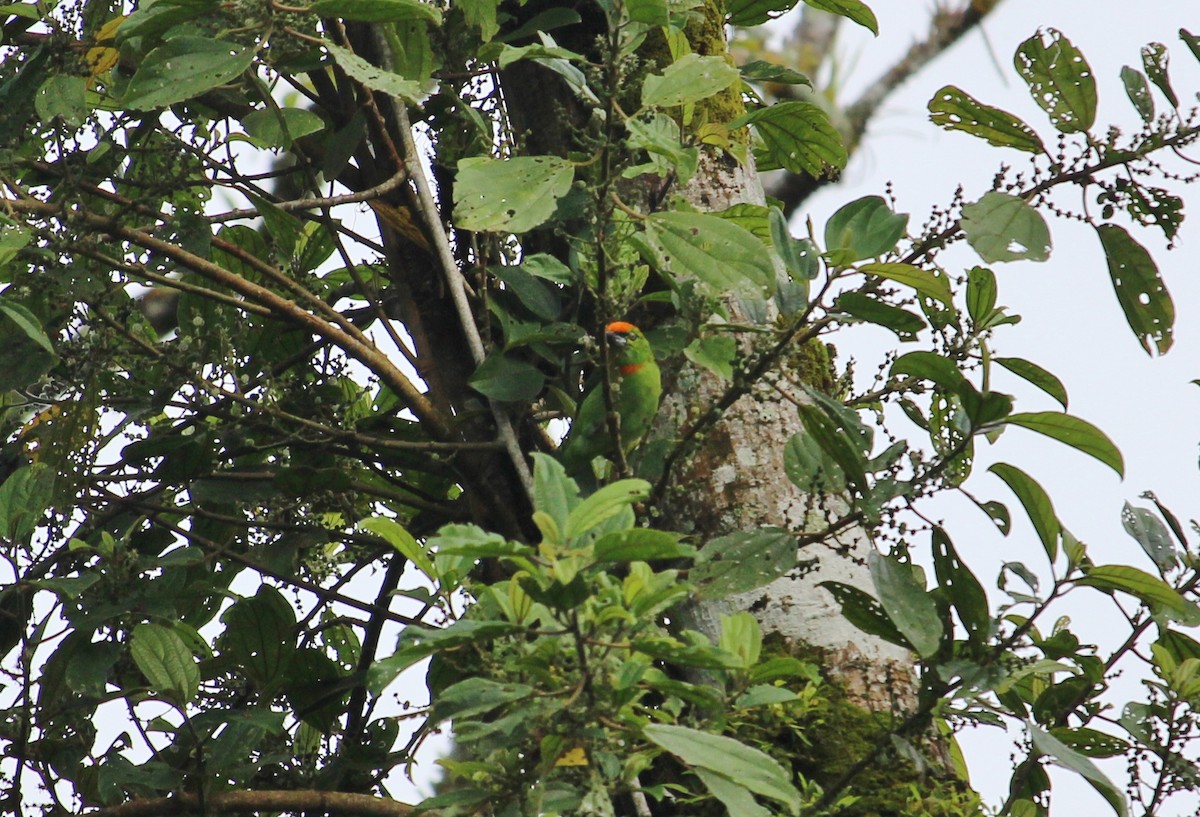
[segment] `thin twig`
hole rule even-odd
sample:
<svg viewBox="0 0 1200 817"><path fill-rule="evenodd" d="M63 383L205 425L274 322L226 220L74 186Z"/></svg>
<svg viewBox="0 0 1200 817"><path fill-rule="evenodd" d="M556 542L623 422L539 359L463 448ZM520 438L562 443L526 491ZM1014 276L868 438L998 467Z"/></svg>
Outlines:
<svg viewBox="0 0 1200 817"><path fill-rule="evenodd" d="M467 296L467 284L454 258L445 227L438 216L438 209L421 161L421 156L414 139L405 101L397 98L395 102L405 153L404 161L421 205L420 209L432 240L438 262L446 278L454 306L476 366L484 361L486 354ZM496 424L498 434L507 451L527 496L533 498L533 479L516 436L511 420L496 402L488 400Z"/></svg>

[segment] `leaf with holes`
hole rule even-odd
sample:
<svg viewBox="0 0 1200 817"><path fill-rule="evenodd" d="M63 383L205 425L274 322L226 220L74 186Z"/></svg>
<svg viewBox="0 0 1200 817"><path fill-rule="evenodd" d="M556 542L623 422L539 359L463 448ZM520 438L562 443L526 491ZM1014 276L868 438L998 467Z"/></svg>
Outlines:
<svg viewBox="0 0 1200 817"><path fill-rule="evenodd" d="M1151 43L1142 47L1141 52L1144 68L1150 80L1164 95L1173 108L1178 108L1179 100L1171 85L1168 72L1169 58L1166 47L1160 43Z"/></svg>
<svg viewBox="0 0 1200 817"><path fill-rule="evenodd" d="M831 169L843 169L848 161L848 154L841 137L830 121L828 115L819 107L808 102L790 101L776 104L749 112L728 123L730 131L751 124L762 141L767 161L792 172L821 176Z"/></svg>
<svg viewBox="0 0 1200 817"><path fill-rule="evenodd" d="M977 202L964 207L961 224L968 241L984 261L990 263L1022 260L1045 261L1049 256L1052 246L1049 230L1042 216L1022 198L992 191L987 193Z"/></svg>
<svg viewBox="0 0 1200 817"><path fill-rule="evenodd" d="M956 130L985 139L990 145L1013 148L1032 153L1041 153L1045 151L1044 145L1035 131L1019 118L1003 110L983 104L954 86L947 85L935 93L927 105L933 123L949 130Z"/></svg>
<svg viewBox="0 0 1200 817"><path fill-rule="evenodd" d="M642 108L670 108L697 102L712 96L739 81L741 73L723 57L715 56L704 57L691 52L671 64L660 74L648 74L643 81Z"/></svg>
<svg viewBox="0 0 1200 817"><path fill-rule="evenodd" d="M645 221L646 237L659 257L655 260L677 275L694 277L707 285L714 294L736 293L751 298L768 297L773 291L776 281L775 267L768 249L758 237L736 223L710 214L672 211L653 214Z"/></svg>
<svg viewBox="0 0 1200 817"><path fill-rule="evenodd" d="M1122 524L1126 532L1135 539L1153 561L1161 573L1176 567L1177 562L1177 554L1169 532L1166 526L1152 511L1134 506L1126 502L1123 507L1121 515Z"/></svg>
<svg viewBox="0 0 1200 817"><path fill-rule="evenodd" d="M170 39L147 55L130 81L119 103L123 107L142 110L164 107L195 97L219 85L232 81L250 67L255 55L255 47L240 48L229 42L199 37L184 36Z"/></svg>
<svg viewBox="0 0 1200 817"><path fill-rule="evenodd" d="M1095 122L1097 95L1094 75L1085 58L1061 32L1053 28L1046 28L1022 43L1013 58L1016 70L1028 85L1033 98L1047 113L1053 126L1062 133L1086 132Z"/></svg>
<svg viewBox="0 0 1200 817"><path fill-rule="evenodd" d="M569 192L574 176L574 165L569 161L553 156L528 156L497 160L490 157L472 157L460 160L454 189L455 213L459 228L481 232L485 231L521 233L541 225L552 217L558 205L558 200Z"/></svg>
<svg viewBox="0 0 1200 817"><path fill-rule="evenodd" d="M1128 66L1121 68L1120 76L1128 97L1143 121L1148 123L1153 121L1155 113L1155 105L1145 76L1139 71Z"/></svg>
<svg viewBox="0 0 1200 817"><path fill-rule="evenodd" d="M1117 297L1129 325L1148 354L1165 354L1173 344L1173 331L1175 312L1173 301L1159 274L1157 266L1149 252L1130 236L1122 226L1104 223L1096 228L1106 255L1109 272Z"/></svg>

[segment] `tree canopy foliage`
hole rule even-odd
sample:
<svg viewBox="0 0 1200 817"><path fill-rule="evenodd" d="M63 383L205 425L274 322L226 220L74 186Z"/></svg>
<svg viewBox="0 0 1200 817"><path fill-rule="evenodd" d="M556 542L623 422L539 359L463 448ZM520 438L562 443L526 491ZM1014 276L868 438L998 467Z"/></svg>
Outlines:
<svg viewBox="0 0 1200 817"><path fill-rule="evenodd" d="M1144 235L1175 241L1192 181L1200 114L1181 105L1161 43L1143 48L1140 68L1094 77L1085 56L1055 29L1036 30L1012 59L1045 119L1031 123L947 84L928 103L931 124L984 140L998 149L993 189L967 201L961 192L919 221L877 194L849 202L798 237L795 217L808 191L837 178L880 100L833 111L811 67L727 55L727 26L758 26L789 11L796 0L271 0L18 3L0 8L0 644L4 806L14 812L145 814L184 810L412 814L388 797L388 775L410 770L418 746L451 725L459 750L444 760L445 785L419 807L439 814L979 814L952 733L969 724L1018 726L1026 737L1003 814L1048 814L1053 763L1083 776L1120 813L1158 814L1200 791L1199 536L1152 496L1124 509L1125 528L1149 557L1144 567L1096 563L1023 463L991 465L1016 500L977 499L967 486L976 449L1015 425L1061 442L1121 474L1119 447L1100 428L1069 412L1067 385L1036 361L994 354L995 340L1020 319L1004 306L995 265L1053 252L1051 223L1071 219L1093 226L1131 334L1150 355L1172 347L1175 308ZM893 712L861 712L820 652L781 644L750 610L722 616L718 633L689 627L684 612L801 572L805 558L853 527L880 545L855 558L867 584L824 580L822 590L858 630L912 653L915 691ZM638 323L655 346L667 398L649 440L595 462L598 489L586 492L557 460L557 442L588 387L607 391L611 319ZM1007 563L989 593L954 543L957 534L923 513L924 502L956 490L1005 533L1025 513L1046 555L1045 568ZM682 499L699 468L788 487L796 508L747 525L689 517ZM745 406L782 406L796 430L757 441L783 463L777 474L740 460L697 466L723 425L748 423ZM1084 643L1058 615L1064 598L1088 593L1121 608L1128 636L1111 648ZM847 327L868 323L891 332L874 379L834 359L825 343ZM1128 95L1143 127L1129 134L1096 122L1101 91ZM806 0L817 11L879 33L874 14L859 0ZM995 5L969 2L931 38L944 44ZM1063 410L1019 411L1006 387L1034 385ZM1142 673L1136 700L1119 700L1108 685L1115 672ZM941 262L947 246L966 242L980 261L962 269ZM1183 29L1170 53L1200 60L1200 39ZM719 509L741 498L704 495L687 501ZM886 777L889 765L914 769L911 787ZM1124 783L1095 759L1124 757ZM778 172L765 197L753 170Z"/></svg>

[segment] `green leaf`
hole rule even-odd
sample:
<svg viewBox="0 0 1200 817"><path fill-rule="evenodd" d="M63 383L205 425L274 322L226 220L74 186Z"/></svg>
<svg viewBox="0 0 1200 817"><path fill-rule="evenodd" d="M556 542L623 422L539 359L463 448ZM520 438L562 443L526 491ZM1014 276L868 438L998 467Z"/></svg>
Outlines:
<svg viewBox="0 0 1200 817"><path fill-rule="evenodd" d="M997 298L997 287L994 273L986 268L975 265L968 273L966 299L969 317L976 326L985 326L992 316L995 309Z"/></svg>
<svg viewBox="0 0 1200 817"><path fill-rule="evenodd" d="M808 77L790 68L761 60L753 60L740 67L740 72L743 79L752 82L766 82L778 84L805 85L811 88L813 83Z"/></svg>
<svg viewBox="0 0 1200 817"><path fill-rule="evenodd" d="M191 701L198 692L200 680L199 668L192 654L180 636L172 628L152 623L141 623L134 628L130 641L130 654L135 664L155 690L165 698L180 707Z"/></svg>
<svg viewBox="0 0 1200 817"><path fill-rule="evenodd" d="M0 486L0 537L7 542L14 543L23 541L33 533L41 522L45 512L53 500L56 477L56 470L46 463L36 462L12 471Z"/></svg>
<svg viewBox="0 0 1200 817"><path fill-rule="evenodd" d="M955 362L934 352L921 350L908 353L895 360L890 370L891 376L906 375L928 380L934 383L946 392L955 393L962 391L967 384L961 372Z"/></svg>
<svg viewBox="0 0 1200 817"><path fill-rule="evenodd" d="M1144 68L1149 79L1164 95L1173 108L1178 108L1179 100L1171 85L1168 72L1169 56L1166 47L1160 43L1151 43L1142 47L1141 52Z"/></svg>
<svg viewBox="0 0 1200 817"><path fill-rule="evenodd" d="M586 498L570 511L567 518L564 535L568 542L594 528L613 516L638 502L643 501L649 496L651 485L646 481L638 479L624 479L604 486Z"/></svg>
<svg viewBox="0 0 1200 817"><path fill-rule="evenodd" d="M1123 459L1121 453L1108 437L1094 425L1074 416L1057 412L1031 412L1010 415L1005 422L1009 424L1020 426L1055 439L1097 459L1115 470L1120 477L1124 475Z"/></svg>
<svg viewBox="0 0 1200 817"><path fill-rule="evenodd" d="M864 461L862 453L845 428L831 417L825 409L814 405L802 405L797 408L806 433L814 439L821 449L841 470L851 487L859 494L865 495L868 490Z"/></svg>
<svg viewBox="0 0 1200 817"><path fill-rule="evenodd" d="M534 506L535 510L548 514L553 520L558 530L565 528L569 511L579 503L579 489L575 482L567 476L564 466L556 459L546 454L538 452L533 454L534 464Z"/></svg>
<svg viewBox="0 0 1200 817"><path fill-rule="evenodd" d="M995 357L993 362L1024 379L1055 399L1060 403L1065 410L1068 406L1068 397L1064 384L1053 374L1040 366L1022 358L1008 357Z"/></svg>
<svg viewBox="0 0 1200 817"><path fill-rule="evenodd" d="M988 263L1022 260L1044 261L1048 258L1052 247L1049 231L1043 218L1032 206L1019 197L993 191L985 194L978 202L964 207L961 224L968 241L984 261Z"/></svg>
<svg viewBox="0 0 1200 817"><path fill-rule="evenodd" d="M684 355L688 360L709 370L726 380L733 379L733 365L737 355L737 344L733 337L726 335L710 335L696 339L684 349Z"/></svg>
<svg viewBox="0 0 1200 817"><path fill-rule="evenodd" d="M40 117L48 122L59 116L66 124L77 127L83 124L89 111L86 96L87 77L65 74L54 74L49 77L38 90L34 100L35 110Z"/></svg>
<svg viewBox="0 0 1200 817"><path fill-rule="evenodd" d="M917 568L911 564L901 563L872 549L868 555L868 564L879 601L886 614L922 658L930 658L936 653L945 634L943 624L934 601L926 590L923 581L918 578Z"/></svg>
<svg viewBox="0 0 1200 817"><path fill-rule="evenodd" d="M397 521L383 517L373 517L359 521L357 528L374 534L380 537L415 566L431 581L437 581L438 575L433 563L423 546Z"/></svg>
<svg viewBox="0 0 1200 817"><path fill-rule="evenodd" d="M710 214L670 211L652 214L645 222L646 235L668 268L677 275L694 277L702 282L715 294L738 293L744 297L759 298L771 295L775 284L775 269L770 253L759 238L735 223Z"/></svg>
<svg viewBox="0 0 1200 817"><path fill-rule="evenodd" d="M921 295L935 300L948 307L953 306L953 298L949 281L945 274L939 270L927 270L903 263L872 263L860 266L859 271L867 275L883 278L911 287Z"/></svg>
<svg viewBox="0 0 1200 817"><path fill-rule="evenodd" d="M290 148L295 139L321 131L325 126L324 121L312 111L300 108L271 109L253 111L242 118L242 123L247 132L260 146Z"/></svg>
<svg viewBox="0 0 1200 817"><path fill-rule="evenodd" d="M1100 793L1120 817L1126 817L1128 811L1125 797L1121 789L1113 784L1094 763L1085 756L1072 749L1032 722L1028 722L1033 748L1038 752L1049 757L1057 764L1081 775Z"/></svg>
<svg viewBox="0 0 1200 817"><path fill-rule="evenodd" d="M231 42L199 37L184 36L170 39L147 55L130 81L119 103L122 107L143 110L164 107L189 99L236 78L249 68L254 59L256 50L252 45L241 49Z"/></svg>
<svg viewBox="0 0 1200 817"><path fill-rule="evenodd" d="M747 27L754 26L778 17L795 6L800 0L731 0L727 5L728 23L735 26Z"/></svg>
<svg viewBox="0 0 1200 817"><path fill-rule="evenodd" d="M347 693L338 691L343 674L341 667L330 657L318 649L305 647L294 651L289 657L287 672L282 680L282 690L297 718L323 734L329 734L342 711Z"/></svg>
<svg viewBox="0 0 1200 817"><path fill-rule="evenodd" d="M1185 43L1195 58L1200 62L1200 38L1192 34L1187 30L1182 28L1178 32L1181 40Z"/></svg>
<svg viewBox="0 0 1200 817"><path fill-rule="evenodd" d="M36 382L53 367L57 359L49 340L36 317L24 306L9 299L0 292L0 392L23 388Z"/></svg>
<svg viewBox="0 0 1200 817"><path fill-rule="evenodd" d="M1175 312L1173 301L1149 252L1130 236L1123 227L1113 224L1102 224L1096 228L1105 252L1110 276L1119 302L1129 325L1148 354L1165 354L1173 344L1173 331Z"/></svg>
<svg viewBox="0 0 1200 817"><path fill-rule="evenodd" d="M980 643L986 640L990 631L991 620L987 597L980 583L966 564L962 562L945 530L938 525L932 529L933 561L939 588L947 594L971 640Z"/></svg>
<svg viewBox="0 0 1200 817"><path fill-rule="evenodd" d="M1032 153L1044 153L1045 148L1037 133L1026 123L1006 111L980 103L969 95L952 85L947 85L935 93L928 104L932 122L948 130L958 130L984 139L993 146L1009 147Z"/></svg>
<svg viewBox="0 0 1200 817"><path fill-rule="evenodd" d="M1074 750L1088 757L1112 757L1123 753L1131 746L1128 742L1115 736L1086 727L1057 727L1050 730L1052 735Z"/></svg>
<svg viewBox="0 0 1200 817"><path fill-rule="evenodd" d="M711 795L723 804L730 817L773 817L774 812L764 808L755 800L752 792L744 786L716 772L701 768L696 768L692 770L708 790Z"/></svg>
<svg viewBox="0 0 1200 817"><path fill-rule="evenodd" d="M534 365L526 361L514 359L495 351L476 370L468 380L469 385L474 389L490 399L502 402L523 402L533 400L541 391L545 381L545 375Z"/></svg>
<svg viewBox="0 0 1200 817"><path fill-rule="evenodd" d="M763 587L796 567L796 537L779 528L761 528L720 536L706 542L697 554L689 576L698 589L697 596L703 599L719 599Z"/></svg>
<svg viewBox="0 0 1200 817"><path fill-rule="evenodd" d="M486 42L492 39L499 32L498 13L499 0L460 0L455 5L463 11L467 23L479 29L481 38Z"/></svg>
<svg viewBox="0 0 1200 817"><path fill-rule="evenodd" d="M1033 98L1047 113L1053 126L1062 133L1086 132L1095 122L1097 95L1094 75L1084 57L1061 32L1053 28L1045 28L1021 44L1013 58L1017 72L1026 82Z"/></svg>
<svg viewBox="0 0 1200 817"><path fill-rule="evenodd" d="M593 546L593 558L598 562L648 561L652 560L685 558L694 555L695 549L689 545L685 545L680 541L682 534L646 528L633 528L608 533L598 539Z"/></svg>
<svg viewBox="0 0 1200 817"><path fill-rule="evenodd" d="M672 63L660 74L648 74L643 81L642 108L671 108L696 102L709 97L731 86L740 80L740 72L722 56L702 56L690 52Z"/></svg>
<svg viewBox="0 0 1200 817"><path fill-rule="evenodd" d="M822 581L817 586L829 591L841 608L842 615L857 629L901 647L915 651L913 646L892 621L879 601L857 587L834 581Z"/></svg>
<svg viewBox="0 0 1200 817"><path fill-rule="evenodd" d="M555 212L559 200L569 192L574 176L574 165L568 161L551 155L500 159L473 157L460 160L454 192L455 200L455 216L459 227L474 231L525 232L546 222Z"/></svg>
<svg viewBox="0 0 1200 817"><path fill-rule="evenodd" d="M489 272L505 284L505 289L515 294L518 300L535 316L547 322L554 321L562 310L562 305L557 291L544 283L525 270L522 265L488 266Z"/></svg>
<svg viewBox="0 0 1200 817"><path fill-rule="evenodd" d="M878 23L874 14L868 6L860 0L804 0L805 4L816 9L845 17L866 28L878 37Z"/></svg>
<svg viewBox="0 0 1200 817"><path fill-rule="evenodd" d="M904 235L909 215L893 213L883 198L878 196L866 196L843 206L830 217L825 229L825 248L837 266L844 266L855 261L881 256L894 250L898 241Z"/></svg>
<svg viewBox="0 0 1200 817"><path fill-rule="evenodd" d="M517 683L501 683L484 677L472 677L454 684L441 692L435 698L430 718L430 724L436 724L451 718L465 718L490 712L499 706L533 696L537 690L526 685Z"/></svg>
<svg viewBox="0 0 1200 817"><path fill-rule="evenodd" d="M806 285L819 274L819 251L810 239L796 239L790 233L786 217L778 207L772 207L769 211L768 221L771 240L789 275L795 281L802 282Z"/></svg>
<svg viewBox="0 0 1200 817"><path fill-rule="evenodd" d="M222 637L222 653L227 655L245 670L246 674L264 694L269 696L277 692L284 681L292 654L296 648L296 619L294 609L277 589L264 585L259 588L255 596L237 601L221 616L226 629Z"/></svg>
<svg viewBox="0 0 1200 817"><path fill-rule="evenodd" d="M1125 565L1103 565L1089 568L1085 576L1075 580L1077 584L1085 585L1108 591L1119 591L1127 593L1188 626L1197 626L1200 622L1200 606L1182 595L1163 580L1137 568Z"/></svg>
<svg viewBox="0 0 1200 817"><path fill-rule="evenodd" d="M915 340L917 334L926 327L926 322L921 317L901 308L888 304L876 297L872 297L855 291L841 293L836 300L836 308L850 316L891 330L903 341Z"/></svg>
<svg viewBox="0 0 1200 817"><path fill-rule="evenodd" d="M1048 494L1032 477L1014 466L1004 463L996 463L988 469L1003 480L1018 498L1030 519L1051 562L1056 559L1059 535L1061 528Z"/></svg>
<svg viewBox="0 0 1200 817"><path fill-rule="evenodd" d="M416 626L405 627L398 639L395 652L390 656L373 663L368 671L367 684L371 691L378 694L404 670L421 660L441 650L450 650L479 642L489 642L520 632L523 628L519 625L504 621L462 619L443 629L433 629Z"/></svg>
<svg viewBox="0 0 1200 817"><path fill-rule="evenodd" d="M441 20L441 12L437 6L417 0L315 0L309 6L310 11L322 16L367 22L389 22L418 19L440 24Z"/></svg>
<svg viewBox="0 0 1200 817"><path fill-rule="evenodd" d="M667 0L628 0L623 5L625 11L631 21L651 26L666 27L671 19Z"/></svg>
<svg viewBox="0 0 1200 817"><path fill-rule="evenodd" d="M650 724L642 730L646 738L677 757L687 765L700 768L724 777L755 793L785 805L794 813L800 809L800 795L791 782L791 774L771 756L731 738L679 726L663 724Z"/></svg>
<svg viewBox="0 0 1200 817"><path fill-rule="evenodd" d="M1153 121L1155 114L1155 105L1145 77L1142 73L1128 66L1121 68L1120 76L1128 97L1143 121L1149 123Z"/></svg>
<svg viewBox="0 0 1200 817"><path fill-rule="evenodd" d="M809 433L798 433L791 436L784 448L784 470L790 481L804 492L814 495L837 494L845 490L846 485L844 474L835 461L825 453L818 442Z"/></svg>
<svg viewBox="0 0 1200 817"><path fill-rule="evenodd" d="M776 165L795 173L804 173L820 177L830 169L843 169L848 161L848 154L841 137L824 110L811 103L796 101L778 103L749 112L730 122L728 127L732 130L751 124L762 141L768 157Z"/></svg>
<svg viewBox="0 0 1200 817"><path fill-rule="evenodd" d="M1175 567L1177 563L1177 554L1169 531L1164 523L1150 510L1133 506L1127 502L1123 505L1121 517L1123 527L1127 533L1135 539L1161 572L1165 572Z"/></svg>
<svg viewBox="0 0 1200 817"><path fill-rule="evenodd" d="M772 582L797 566L796 538L785 530L769 528L737 532L709 540L700 550L689 574L690 581L698 587L697 597L705 599L718 599L756 589Z"/></svg>
<svg viewBox="0 0 1200 817"><path fill-rule="evenodd" d="M349 50L323 39L322 45L338 65L353 79L361 83L368 88L396 97L412 105L420 105L429 95L431 89L428 85L416 80L407 79L400 75L376 66Z"/></svg>

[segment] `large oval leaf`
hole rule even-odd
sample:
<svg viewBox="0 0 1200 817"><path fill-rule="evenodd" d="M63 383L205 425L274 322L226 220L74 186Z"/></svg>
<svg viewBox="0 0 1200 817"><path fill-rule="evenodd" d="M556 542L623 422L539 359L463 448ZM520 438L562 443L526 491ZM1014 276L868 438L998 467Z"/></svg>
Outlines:
<svg viewBox="0 0 1200 817"><path fill-rule="evenodd" d="M716 56L704 57L691 52L667 67L661 75L653 74L647 75L643 81L642 108L669 108L696 102L711 96L729 87L741 79L740 72L723 57Z"/></svg>
<svg viewBox="0 0 1200 817"><path fill-rule="evenodd" d="M775 165L794 172L820 176L831 168L843 169L848 161L848 153L837 130L832 125L827 114L819 107L808 102L790 101L776 104L749 112L729 123L730 130L752 124L764 145L768 160Z"/></svg>
<svg viewBox="0 0 1200 817"><path fill-rule="evenodd" d="M694 277L708 286L714 294L736 293L755 298L769 297L776 283L775 268L768 250L757 236L735 223L710 214L681 212L664 212L651 215L645 222L646 236L659 252L661 261L673 272Z"/></svg>
<svg viewBox="0 0 1200 817"><path fill-rule="evenodd" d="M1165 354L1173 344L1173 328L1175 316L1173 301L1159 274L1158 268L1149 252L1130 236L1122 226L1104 223L1096 228L1104 250L1112 283L1128 324L1148 353Z"/></svg>
<svg viewBox="0 0 1200 817"><path fill-rule="evenodd" d="M145 110L167 106L199 95L238 76L250 66L255 56L255 49L251 47L239 48L229 42L199 37L177 37L168 41L148 54L130 81L120 104L127 108Z"/></svg>
<svg viewBox="0 0 1200 817"><path fill-rule="evenodd" d="M460 160L454 192L456 219L460 228L477 231L525 232L544 223L553 215L559 199L569 191L574 175L574 166L568 161L554 156L531 156L506 159L473 157Z"/></svg>
<svg viewBox="0 0 1200 817"><path fill-rule="evenodd" d="M1097 96L1094 76L1085 58L1060 31L1048 27L1022 43L1013 58L1017 71L1028 84L1032 97L1047 113L1053 126L1063 133L1086 132L1095 122Z"/></svg>
<svg viewBox="0 0 1200 817"><path fill-rule="evenodd" d="M1048 258L1052 246L1049 231L1043 218L1032 206L1019 197L993 191L987 193L977 202L964 207L961 224L968 241L984 261L989 263L1022 260L1044 261Z"/></svg>

